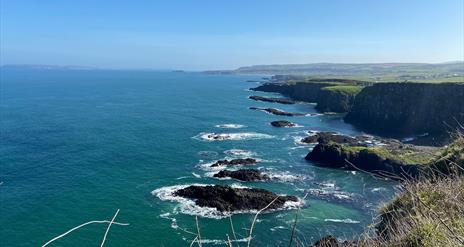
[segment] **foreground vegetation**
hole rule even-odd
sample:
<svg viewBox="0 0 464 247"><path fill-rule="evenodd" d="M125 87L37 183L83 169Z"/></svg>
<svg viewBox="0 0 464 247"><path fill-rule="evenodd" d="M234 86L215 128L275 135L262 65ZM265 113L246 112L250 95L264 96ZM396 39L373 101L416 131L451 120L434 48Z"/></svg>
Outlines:
<svg viewBox="0 0 464 247"><path fill-rule="evenodd" d="M375 237L367 237L362 241L360 241L360 246L423 246L427 247L444 246L460 246L464 245L464 177L451 175L452 176L438 177L434 179L421 179L417 181L411 181L407 182L403 185L401 193L390 203L384 206L380 211L381 220L375 229L376 233Z"/></svg>
<svg viewBox="0 0 464 247"><path fill-rule="evenodd" d="M458 135L455 141L443 150L440 157L431 162L423 176L418 179L408 179L404 181L398 194L392 202L388 203L380 209L380 219L371 230L360 238L354 246L377 246L381 247L394 246L428 247L443 246L464 246L464 135Z"/></svg>

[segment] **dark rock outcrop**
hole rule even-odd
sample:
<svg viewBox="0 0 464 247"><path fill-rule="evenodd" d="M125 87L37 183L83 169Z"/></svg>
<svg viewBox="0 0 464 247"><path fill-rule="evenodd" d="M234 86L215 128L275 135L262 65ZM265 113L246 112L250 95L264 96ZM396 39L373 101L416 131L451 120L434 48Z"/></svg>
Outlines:
<svg viewBox="0 0 464 247"><path fill-rule="evenodd" d="M357 241L338 241L337 238L334 237L330 235L327 235L316 242L315 244L311 245L311 247L356 247L359 245L355 242Z"/></svg>
<svg viewBox="0 0 464 247"><path fill-rule="evenodd" d="M263 189L253 188L233 188L229 186L216 185L212 186L199 186L193 185L177 191L173 193L178 196L195 200L195 204L201 207L208 207L215 208L221 212L228 212L244 210L258 210L262 209L276 199L268 208L267 210L277 209L281 209L287 201L297 202L299 200L294 196L279 196L272 192Z"/></svg>
<svg viewBox="0 0 464 247"><path fill-rule="evenodd" d="M229 166L246 165L254 165L258 163L259 162L255 159L251 158L237 158L239 159L225 160L219 160L210 166L212 167L225 166Z"/></svg>
<svg viewBox="0 0 464 247"><path fill-rule="evenodd" d="M279 120L277 121L272 121L271 124L272 126L277 127L293 127L297 125L289 121L283 120Z"/></svg>
<svg viewBox="0 0 464 247"><path fill-rule="evenodd" d="M459 123L464 123L464 84L454 83L377 83L372 86L364 88L356 97L354 104L350 112L345 116L345 121L371 132L382 134L412 135L425 133L438 134L453 130L457 127Z"/></svg>
<svg viewBox="0 0 464 247"><path fill-rule="evenodd" d="M317 103L316 110L323 112L332 112L341 113L348 112L353 105L355 96L358 92L352 92L344 90L327 90L334 86L343 87L350 87L350 84L342 84L337 81L327 81L323 82L308 82L286 83L266 83L250 90L269 92L278 92L295 100L307 102ZM352 83L351 87L356 87L356 85Z"/></svg>
<svg viewBox="0 0 464 247"><path fill-rule="evenodd" d="M342 144L331 142L326 143L318 143L313 149L305 158L305 159L316 163L316 165L333 168L338 168L357 169L385 176L389 174L393 174L402 178L404 175L411 176L416 176L418 173L418 166L413 164L407 164L403 161L386 157L382 152L374 148L350 147Z"/></svg>
<svg viewBox="0 0 464 247"><path fill-rule="evenodd" d="M227 170L223 170L215 174L214 173L214 177L221 178L225 178L227 177L235 179L242 181L252 181L269 180L270 178L267 174L263 174L259 171L255 169L240 169L242 170L231 171Z"/></svg>
<svg viewBox="0 0 464 247"><path fill-rule="evenodd" d="M358 137L352 137L338 134L334 132L318 132L318 133L308 136L302 139L301 142L310 144L315 143L323 143L330 142L354 144L360 143L358 142L365 139L366 138Z"/></svg>
<svg viewBox="0 0 464 247"><path fill-rule="evenodd" d="M275 115L284 116L303 116L306 114L296 113L286 112L284 111L272 108L263 108L255 107L251 107L248 109L254 110L258 110L267 112Z"/></svg>
<svg viewBox="0 0 464 247"><path fill-rule="evenodd" d="M287 104L295 104L295 102L294 101L290 99L280 98L263 97L261 96L249 96L250 99L257 101L261 101L274 103Z"/></svg>
<svg viewBox="0 0 464 247"><path fill-rule="evenodd" d="M291 84L283 83L267 83L251 89L251 90L256 91L269 92L273 92L280 93L291 98L295 100L307 102L313 102L313 103L317 102L318 96L321 88L329 86L337 85L333 83L316 83L318 82L310 83L306 83L300 82L302 83L295 83Z"/></svg>

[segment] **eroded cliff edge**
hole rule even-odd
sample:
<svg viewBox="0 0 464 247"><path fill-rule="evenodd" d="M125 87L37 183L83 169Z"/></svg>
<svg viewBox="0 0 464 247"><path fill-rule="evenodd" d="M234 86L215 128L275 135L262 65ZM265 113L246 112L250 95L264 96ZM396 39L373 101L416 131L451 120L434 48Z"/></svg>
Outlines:
<svg viewBox="0 0 464 247"><path fill-rule="evenodd" d="M317 103L316 109L322 112L330 112L347 113L344 120L361 129L375 134L400 137L427 134L432 140L428 140L426 144L442 145L445 141L440 136L448 136L448 132L452 132L460 125L464 125L464 83L414 83L410 82L400 83L376 83L372 85L353 82L348 83L336 82L295 82L293 83L267 83L252 89L256 91L277 92L296 100Z"/></svg>
<svg viewBox="0 0 464 247"><path fill-rule="evenodd" d="M378 83L363 89L360 93L356 95L352 108L345 117L345 121L368 131L377 133L381 132L407 135L428 133L431 134L443 134L447 132L452 132L455 128L464 123L464 84L456 83Z"/></svg>

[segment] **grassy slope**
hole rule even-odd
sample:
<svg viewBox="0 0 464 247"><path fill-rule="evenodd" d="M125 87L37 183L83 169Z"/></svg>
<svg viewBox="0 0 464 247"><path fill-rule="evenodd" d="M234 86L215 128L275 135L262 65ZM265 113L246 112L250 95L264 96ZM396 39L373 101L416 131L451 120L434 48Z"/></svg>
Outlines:
<svg viewBox="0 0 464 247"><path fill-rule="evenodd" d="M374 153L380 157L387 159L396 160L400 161L405 164L410 165L423 165L430 164L438 155L434 152L426 152L422 150L418 150L414 148L406 146L401 149L388 149L380 146L374 147L354 146L342 145L343 150L347 152L358 152L364 150L371 153Z"/></svg>
<svg viewBox="0 0 464 247"><path fill-rule="evenodd" d="M352 85L339 85L337 86L331 86L322 88L322 90L324 90L336 92L344 94L349 94L354 95L360 92L363 88L362 86Z"/></svg>
<svg viewBox="0 0 464 247"><path fill-rule="evenodd" d="M450 171L454 171L454 174L445 176L442 174L407 182L402 187L401 191L392 202L388 203L380 210L381 220L377 226L377 236L363 238L359 243L360 246L408 246L415 247L423 246L427 247L444 246L464 246L464 177L462 176L464 165L464 137L461 135L443 151L440 157L430 163L432 166L437 165L451 167Z"/></svg>

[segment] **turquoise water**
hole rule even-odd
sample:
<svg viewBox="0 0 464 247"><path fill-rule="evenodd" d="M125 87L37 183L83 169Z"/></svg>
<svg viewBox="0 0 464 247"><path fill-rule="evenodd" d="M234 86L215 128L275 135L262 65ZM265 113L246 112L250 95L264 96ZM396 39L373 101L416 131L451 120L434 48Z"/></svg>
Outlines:
<svg viewBox="0 0 464 247"><path fill-rule="evenodd" d="M88 221L111 219L116 210L121 209L116 221L131 224L127 226L113 225L106 241L106 246L188 246L194 236L184 231L196 231L194 214L177 202L161 200L152 194L153 190L170 186L192 184L231 184L269 189L277 193L294 195L302 198L309 189L319 189L331 194L331 199L309 195L300 213L297 229L297 240L308 244L327 234L349 238L361 232L370 223L378 205L392 196L395 183L373 178L365 174L316 167L303 159L311 147L300 144L296 141L309 130L330 130L352 135L361 133L342 121L340 116L293 117L288 119L304 127L296 128L272 128L269 121L287 118L247 109L251 106L268 106L296 112L315 113L313 104L281 105L247 100L250 94L271 95L262 93L253 93L245 90L257 84L245 81L259 77L140 71L2 70L1 75L1 96L0 199L0 240L2 246L38 246L73 227ZM232 149L249 150L252 156L263 160L258 167L277 178L270 182L241 183L231 180L218 180L208 177L208 171L202 170L201 164L232 156L225 151ZM295 209L261 215L255 229L252 246L288 246ZM93 224L79 229L49 246L98 246L106 229L105 224ZM220 219L203 217L205 212L198 212L202 238L207 245L221 244L227 233L232 237L229 218ZM253 133L249 138L225 141L205 141L198 134L211 132L220 133ZM246 237L253 215L239 214L232 216L238 239ZM246 126L234 129L215 127L222 124L238 124Z"/></svg>

